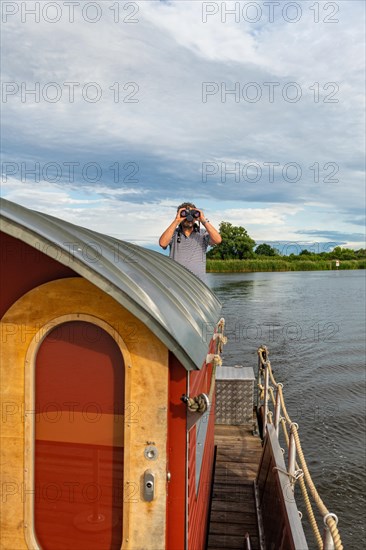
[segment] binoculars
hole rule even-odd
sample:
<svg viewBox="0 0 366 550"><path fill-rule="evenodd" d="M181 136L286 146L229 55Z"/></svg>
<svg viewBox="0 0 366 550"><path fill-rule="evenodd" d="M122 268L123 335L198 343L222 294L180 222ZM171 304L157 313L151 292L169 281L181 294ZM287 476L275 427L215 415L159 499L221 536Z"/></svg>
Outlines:
<svg viewBox="0 0 366 550"><path fill-rule="evenodd" d="M200 212L199 210L191 209L193 210L187 209L183 209L180 214L181 216L187 219L187 221L193 221L194 219L198 219L200 216Z"/></svg>

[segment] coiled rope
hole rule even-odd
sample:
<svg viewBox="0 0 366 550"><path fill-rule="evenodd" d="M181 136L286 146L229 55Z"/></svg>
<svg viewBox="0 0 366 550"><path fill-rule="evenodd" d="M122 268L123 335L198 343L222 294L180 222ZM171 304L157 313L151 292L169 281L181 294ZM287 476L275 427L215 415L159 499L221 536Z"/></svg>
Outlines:
<svg viewBox="0 0 366 550"><path fill-rule="evenodd" d="M335 550L343 550L343 547L337 525L337 521L329 511L320 496L313 482L306 463L299 436L297 424L292 421L287 411L283 395L281 383L277 383L274 377L268 355L268 351L265 345L258 349L258 354L260 362L260 369L259 376L262 376L264 369L268 368L269 377L273 385L278 391L283 417L281 417L281 424L286 442L289 448L289 438L286 423L288 424L294 437L295 444L302 471L304 475L298 478L304 501L311 526L319 549L324 550L324 545L314 514L309 497L307 487L310 493L323 517L324 523L328 528L331 534ZM265 389L262 384L258 381L258 388L261 400L265 400ZM273 388L269 387L268 390L273 404L275 405L275 401ZM268 421L272 423L272 412L268 411ZM295 467L299 469L297 462Z"/></svg>

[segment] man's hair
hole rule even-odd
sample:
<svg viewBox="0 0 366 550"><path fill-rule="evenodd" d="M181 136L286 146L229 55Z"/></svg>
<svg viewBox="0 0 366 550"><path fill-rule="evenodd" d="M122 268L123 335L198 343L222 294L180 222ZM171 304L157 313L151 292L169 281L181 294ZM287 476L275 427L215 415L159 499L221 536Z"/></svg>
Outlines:
<svg viewBox="0 0 366 550"><path fill-rule="evenodd" d="M193 203L187 202L185 202L183 203L177 207L177 211L178 211L182 208L196 208L196 207Z"/></svg>

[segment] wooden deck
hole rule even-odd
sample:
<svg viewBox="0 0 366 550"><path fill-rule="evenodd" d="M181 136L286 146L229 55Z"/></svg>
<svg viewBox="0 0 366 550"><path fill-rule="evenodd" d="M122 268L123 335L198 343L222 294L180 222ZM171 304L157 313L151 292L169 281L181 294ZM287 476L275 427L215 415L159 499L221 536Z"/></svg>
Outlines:
<svg viewBox="0 0 366 550"><path fill-rule="evenodd" d="M217 447L216 463L215 470L207 550L244 549L244 538L246 533L249 532L252 550L259 550L259 542L253 484L262 452L261 441L259 437L252 434L253 424L241 426L215 425L215 443Z"/></svg>

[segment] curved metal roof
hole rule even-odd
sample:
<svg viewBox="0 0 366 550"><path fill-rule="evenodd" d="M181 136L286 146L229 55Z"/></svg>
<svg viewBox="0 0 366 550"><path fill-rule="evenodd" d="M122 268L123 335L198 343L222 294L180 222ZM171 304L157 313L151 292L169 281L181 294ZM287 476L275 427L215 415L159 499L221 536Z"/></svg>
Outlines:
<svg viewBox="0 0 366 550"><path fill-rule="evenodd" d="M182 266L161 254L70 223L46 214L29 209L1 198L1 230L39 250L67 266L111 296L149 327L154 334L170 349L187 370L200 369L206 356L210 336L213 331L213 327L218 321L221 308L220 302L205 284Z"/></svg>

